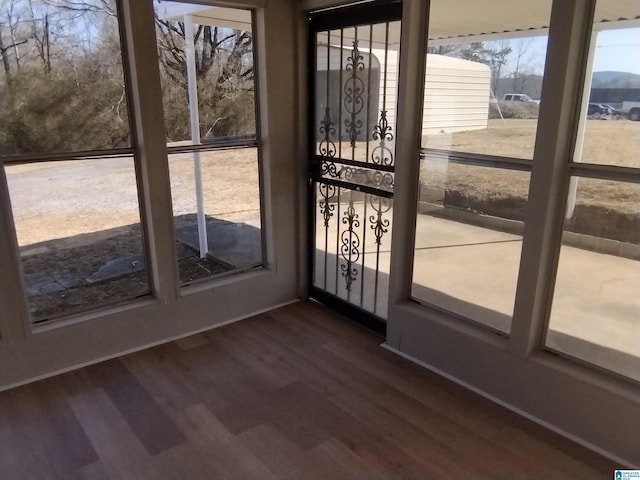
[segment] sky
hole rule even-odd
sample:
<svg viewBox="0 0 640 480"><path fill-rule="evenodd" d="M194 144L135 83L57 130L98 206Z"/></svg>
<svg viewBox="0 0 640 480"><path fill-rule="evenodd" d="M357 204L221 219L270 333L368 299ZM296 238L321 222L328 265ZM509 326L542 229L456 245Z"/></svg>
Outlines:
<svg viewBox="0 0 640 480"><path fill-rule="evenodd" d="M593 71L616 71L640 74L640 28L627 28L614 30L604 30L598 33ZM510 73L515 68L516 56L518 42L532 42L522 59L524 64L529 66L529 69L538 74L542 74L547 45L547 36L539 36L511 40L510 44L513 50L504 71ZM499 49L500 41L488 42L491 47Z"/></svg>
<svg viewBox="0 0 640 480"><path fill-rule="evenodd" d="M622 71L640 74L640 28L629 28L631 29L608 30L601 31L598 35L598 39L596 47L596 54L594 60L594 71Z"/></svg>

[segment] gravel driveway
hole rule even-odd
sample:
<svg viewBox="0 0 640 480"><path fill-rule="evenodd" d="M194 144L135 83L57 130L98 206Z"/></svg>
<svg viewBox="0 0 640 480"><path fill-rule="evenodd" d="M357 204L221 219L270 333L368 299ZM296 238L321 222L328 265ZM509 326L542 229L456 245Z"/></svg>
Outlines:
<svg viewBox="0 0 640 480"><path fill-rule="evenodd" d="M75 235L105 231L112 228L138 223L140 219L133 158L126 157L101 159L39 163L7 166L6 170L19 243L22 248L43 241L58 239L72 247ZM236 149L201 154L206 214L220 219L255 224L259 219L259 194L256 149ZM193 214L196 210L192 154L177 154L170 156L170 166L174 215ZM93 238L100 239L99 233Z"/></svg>

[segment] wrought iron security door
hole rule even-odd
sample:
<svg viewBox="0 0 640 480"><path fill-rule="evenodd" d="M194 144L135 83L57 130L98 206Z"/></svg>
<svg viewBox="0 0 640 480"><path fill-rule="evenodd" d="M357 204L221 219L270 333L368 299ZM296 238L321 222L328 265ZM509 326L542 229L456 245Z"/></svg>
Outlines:
<svg viewBox="0 0 640 480"><path fill-rule="evenodd" d="M312 96L310 104L310 173L311 183L310 202L311 230L310 234L311 296L384 333L387 305L394 181L396 97L399 56L401 2L378 2L348 9L343 9L310 17L311 46L310 89Z"/></svg>

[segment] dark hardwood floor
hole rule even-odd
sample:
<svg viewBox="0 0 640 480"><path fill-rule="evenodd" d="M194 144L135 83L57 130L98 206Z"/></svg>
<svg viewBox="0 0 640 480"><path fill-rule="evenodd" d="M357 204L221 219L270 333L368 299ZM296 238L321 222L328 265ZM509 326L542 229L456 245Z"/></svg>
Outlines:
<svg viewBox="0 0 640 480"><path fill-rule="evenodd" d="M198 335L0 393L0 478L4 480L36 478L137 479L226 479L311 478L320 479L463 478L484 479L611 478L615 464L379 347L382 340L314 303L304 302Z"/></svg>

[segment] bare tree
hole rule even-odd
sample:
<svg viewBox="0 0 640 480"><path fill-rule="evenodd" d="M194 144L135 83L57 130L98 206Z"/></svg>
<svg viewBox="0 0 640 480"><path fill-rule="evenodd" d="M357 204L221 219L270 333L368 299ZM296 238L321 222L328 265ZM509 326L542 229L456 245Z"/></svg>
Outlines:
<svg viewBox="0 0 640 480"><path fill-rule="evenodd" d="M102 14L106 14L115 17L117 14L115 4L115 2L108 0L43 0L47 4L56 7L72 11L81 12L88 12Z"/></svg>
<svg viewBox="0 0 640 480"><path fill-rule="evenodd" d="M200 79L209 72L224 51L224 47L231 41L235 40L232 45L230 54L227 58L228 63L237 62L238 57L251 50L251 36L245 32L239 35L234 31L213 26L203 25L198 25L192 40L195 50L196 76ZM180 80L184 82L186 78L185 37L184 22L167 21L156 18L159 33L158 40L159 58L166 71L175 81Z"/></svg>
<svg viewBox="0 0 640 480"><path fill-rule="evenodd" d="M34 7L33 0L28 0L28 4L30 13L31 26L31 38L34 40L38 55L43 65L43 69L46 75L51 74L51 47L50 14L46 6L41 17L38 14L38 9Z"/></svg>
<svg viewBox="0 0 640 480"><path fill-rule="evenodd" d="M429 46L427 49L427 53L432 54L448 56L459 57L463 46L457 45L439 45L437 46Z"/></svg>
<svg viewBox="0 0 640 480"><path fill-rule="evenodd" d="M531 72L530 64L531 62L530 54L534 44L534 38L523 38L512 42L514 49L515 64L511 73L512 81L512 88L514 92L520 92L524 90L524 85L526 78Z"/></svg>
<svg viewBox="0 0 640 480"><path fill-rule="evenodd" d="M20 21L20 15L15 13L16 7L16 0L12 0L4 4L4 8L0 11L2 18L0 21L0 52L6 77L9 78L11 70L10 52L13 51L13 55L16 63L16 69L20 71L20 58L21 56L19 46L27 43L27 38L18 39L18 25ZM5 26L8 31L8 42L6 43L4 38Z"/></svg>
<svg viewBox="0 0 640 480"><path fill-rule="evenodd" d="M21 54L19 46L27 43L27 39L18 40L18 26L20 22L20 13L16 13L16 0L11 0L8 4L6 10L6 15L12 46L13 44L14 56L17 70L19 71L21 66L20 64Z"/></svg>
<svg viewBox="0 0 640 480"><path fill-rule="evenodd" d="M2 34L3 26L0 22L0 55L2 59L4 69L6 77L9 80L11 72L11 65L9 55L9 51L12 49L16 49L20 45L27 43L26 39L18 41L14 40L9 45L4 45ZM11 26L8 27L11 29ZM18 65L19 68L19 62Z"/></svg>
<svg viewBox="0 0 640 480"><path fill-rule="evenodd" d="M236 87L241 77L251 77L253 74L253 64L245 66L242 60L246 53L251 52L252 44L252 37L247 31L235 31L233 46L226 59L221 72L216 82L221 85L230 80L237 80L234 84Z"/></svg>
<svg viewBox="0 0 640 480"><path fill-rule="evenodd" d="M506 65L508 56L511 52L511 48L508 41L500 41L495 48L487 47L484 43L480 42L471 43L460 51L460 57L468 60L486 64L491 68L491 87L495 93L497 89L499 80L501 76L503 67Z"/></svg>

